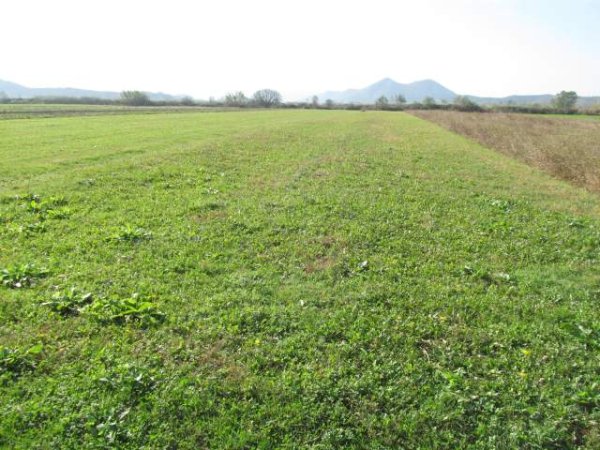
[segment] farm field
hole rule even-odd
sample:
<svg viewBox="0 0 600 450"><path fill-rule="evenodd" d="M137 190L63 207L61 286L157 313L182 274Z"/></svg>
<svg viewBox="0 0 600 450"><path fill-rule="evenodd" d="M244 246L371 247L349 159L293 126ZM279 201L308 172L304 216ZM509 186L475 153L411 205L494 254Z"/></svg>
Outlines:
<svg viewBox="0 0 600 450"><path fill-rule="evenodd" d="M454 132L473 139L483 145L501 152L547 172L556 177L586 188L591 191L600 192L600 122L593 116L568 116L508 114L500 113L467 113L443 111L412 111L415 116L428 120Z"/></svg>
<svg viewBox="0 0 600 450"><path fill-rule="evenodd" d="M0 448L241 448L598 448L600 444L600 197L404 112L276 111L150 114L0 120Z"/></svg>
<svg viewBox="0 0 600 450"><path fill-rule="evenodd" d="M568 119L589 120L593 121L596 120L600 120L600 114L589 114L584 113L580 114L546 114L542 116L549 118L557 118ZM531 114L527 116L534 117L539 117L539 115Z"/></svg>
<svg viewBox="0 0 600 450"><path fill-rule="evenodd" d="M25 104L0 104L0 120L59 117L80 116L115 115L131 114L174 113L208 111L218 111L226 109L224 108L211 107L211 108L192 106L141 106L101 105L73 104Z"/></svg>

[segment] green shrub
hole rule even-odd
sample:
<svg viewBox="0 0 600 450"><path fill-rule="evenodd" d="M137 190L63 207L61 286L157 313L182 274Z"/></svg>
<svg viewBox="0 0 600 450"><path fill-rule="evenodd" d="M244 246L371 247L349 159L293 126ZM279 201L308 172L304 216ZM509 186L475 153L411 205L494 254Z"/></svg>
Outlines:
<svg viewBox="0 0 600 450"><path fill-rule="evenodd" d="M466 96L457 96L454 101L453 105L456 110L467 112L479 112L483 111L483 108L468 97Z"/></svg>

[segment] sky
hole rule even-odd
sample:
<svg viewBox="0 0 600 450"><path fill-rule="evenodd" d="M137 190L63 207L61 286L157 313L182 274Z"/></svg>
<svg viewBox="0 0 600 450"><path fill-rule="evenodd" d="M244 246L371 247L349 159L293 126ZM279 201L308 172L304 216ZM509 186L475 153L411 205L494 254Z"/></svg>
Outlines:
<svg viewBox="0 0 600 450"><path fill-rule="evenodd" d="M166 1L100 0L2 0L0 78L31 87L72 87L111 91L138 90L185 94L201 99L216 98L238 89L249 95L261 88L280 90L285 100L303 99L320 92L364 87L386 77L403 83L432 78L457 93L484 96L555 93L564 90L574 90L580 95L600 95L600 0L345 0L172 0Z"/></svg>

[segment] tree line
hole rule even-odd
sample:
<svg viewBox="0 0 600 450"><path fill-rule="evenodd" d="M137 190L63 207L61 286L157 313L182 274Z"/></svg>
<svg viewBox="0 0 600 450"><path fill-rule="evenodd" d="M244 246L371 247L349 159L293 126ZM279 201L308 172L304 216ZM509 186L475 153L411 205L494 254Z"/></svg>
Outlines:
<svg viewBox="0 0 600 450"><path fill-rule="evenodd" d="M227 94L221 101L210 100L207 102L196 101L190 97L183 97L178 103L184 106L201 106L219 104L223 106L236 107L261 107L266 108L278 106L282 103L282 97L279 92L271 89L262 89L255 92L251 98L248 98L243 92L239 91ZM151 100L147 94L141 91L123 91L120 96L119 102L125 105L132 106L151 106L157 104Z"/></svg>
<svg viewBox="0 0 600 450"><path fill-rule="evenodd" d="M204 107L269 108L276 107L283 108L368 110L372 109L381 110L430 109L451 110L474 112L487 110L509 112L544 113L573 113L577 112L576 104L579 97L575 91L562 91L554 96L550 105L495 105L486 109L466 96L457 96L453 102L442 101L438 102L433 97L426 97L422 101L409 103L403 95L399 94L391 97L381 96L372 104L354 103L336 103L331 98L321 102L317 96L313 96L309 101L299 102L283 102L281 94L277 91L272 89L262 89L255 92L251 97L247 97L242 91L230 92L220 99L196 100L188 96L175 100L152 100L148 94L142 91L135 90L123 91L118 99L113 100L90 97L36 97L24 99L9 98L4 92L0 91L0 103L84 104L111 105L121 105L137 107L144 106L193 106ZM600 114L600 106L585 112Z"/></svg>
<svg viewBox="0 0 600 450"><path fill-rule="evenodd" d="M467 96L456 96L452 104L446 101L438 102L432 97L425 97L422 102L417 102L407 105L406 98L402 95L396 95L390 100L385 96L381 96L376 100L375 105L378 109L389 109L393 107L407 107L413 109L454 109L464 111L484 111L483 107L475 102ZM522 109L535 112L541 110L545 112L573 113L577 111L576 104L579 97L575 91L562 91L554 96L549 106L539 105L495 105L492 109L499 109L505 108L512 109L517 112Z"/></svg>

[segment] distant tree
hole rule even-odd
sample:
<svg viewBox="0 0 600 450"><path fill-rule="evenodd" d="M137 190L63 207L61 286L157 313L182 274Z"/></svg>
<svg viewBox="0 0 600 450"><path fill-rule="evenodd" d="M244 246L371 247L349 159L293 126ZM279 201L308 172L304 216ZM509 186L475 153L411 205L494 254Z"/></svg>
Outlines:
<svg viewBox="0 0 600 450"><path fill-rule="evenodd" d="M149 99L148 95L143 92L139 91L123 91L120 95L120 102L126 105L133 106L141 106L148 105L151 103Z"/></svg>
<svg viewBox="0 0 600 450"><path fill-rule="evenodd" d="M189 96L184 96L180 101L181 105L186 106L193 106L196 104L193 98Z"/></svg>
<svg viewBox="0 0 600 450"><path fill-rule="evenodd" d="M4 91L0 91L0 103L7 103L9 101L9 97L8 96Z"/></svg>
<svg viewBox="0 0 600 450"><path fill-rule="evenodd" d="M389 106L389 102L388 98L384 95L381 95L376 101L375 106L380 109L384 109L388 107Z"/></svg>
<svg viewBox="0 0 600 450"><path fill-rule="evenodd" d="M476 103L469 98L465 96L457 96L454 100L454 107L461 111L467 111L471 112L478 111L482 111L481 106Z"/></svg>
<svg viewBox="0 0 600 450"><path fill-rule="evenodd" d="M573 91L564 91L564 90L554 96L552 103L555 109L562 112L572 112L575 108L576 103L578 99L577 93Z"/></svg>
<svg viewBox="0 0 600 450"><path fill-rule="evenodd" d="M319 100L318 96L314 95L312 98L312 107L317 108L319 104Z"/></svg>
<svg viewBox="0 0 600 450"><path fill-rule="evenodd" d="M425 97L422 103L425 108L433 108L436 104L435 98L428 96L426 97Z"/></svg>
<svg viewBox="0 0 600 450"><path fill-rule="evenodd" d="M281 94L274 90L268 89L264 89L255 92L253 96L253 100L258 106L265 107L270 107L278 105L282 100Z"/></svg>
<svg viewBox="0 0 600 450"><path fill-rule="evenodd" d="M225 96L224 101L225 105L235 107L241 107L247 105L248 99L242 91L238 91L233 93L229 93Z"/></svg>
<svg viewBox="0 0 600 450"><path fill-rule="evenodd" d="M394 98L394 102L398 105L403 105L407 103L407 101L404 95L400 94L397 94Z"/></svg>
<svg viewBox="0 0 600 450"><path fill-rule="evenodd" d="M329 109L333 108L335 105L334 101L331 99L327 99L325 102L325 106Z"/></svg>

